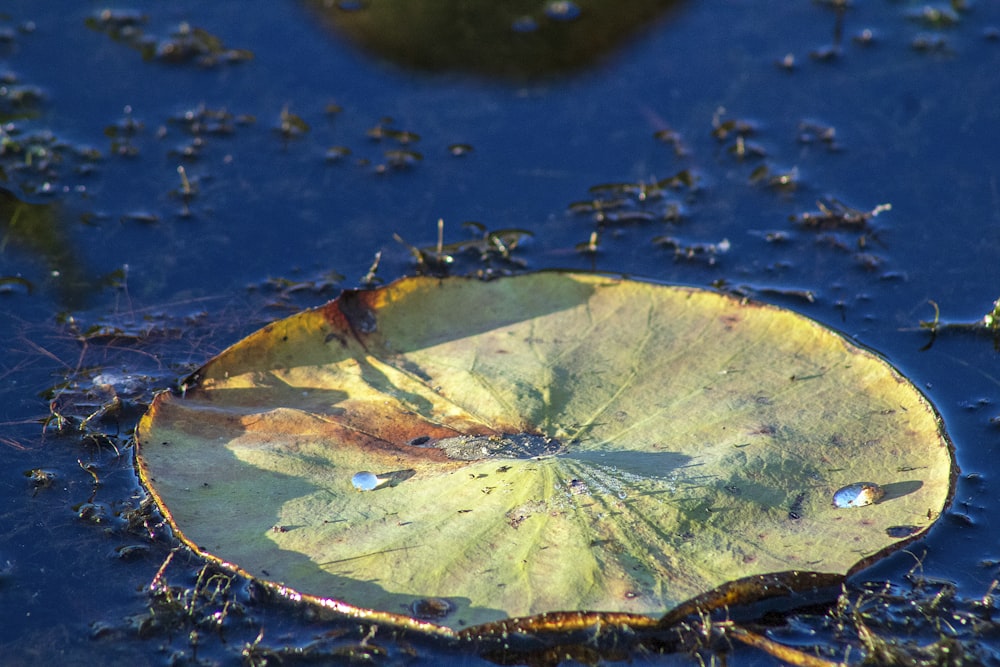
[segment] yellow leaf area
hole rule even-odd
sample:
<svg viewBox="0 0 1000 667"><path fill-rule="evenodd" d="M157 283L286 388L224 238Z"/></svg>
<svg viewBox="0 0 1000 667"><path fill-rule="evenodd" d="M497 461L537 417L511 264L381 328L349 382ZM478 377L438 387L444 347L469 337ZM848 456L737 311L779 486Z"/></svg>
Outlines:
<svg viewBox="0 0 1000 667"><path fill-rule="evenodd" d="M140 424L139 472L176 528L195 549L266 580L358 609L407 615L421 598L445 598L454 609L433 622L456 629L512 617L575 610L660 616L685 600L747 576L792 570L842 574L925 531L950 497L952 453L935 412L919 392L884 361L799 314L710 292L595 275L550 272L483 281L468 279L407 278L379 290L346 293L326 306L274 323L219 355L197 374L198 384L183 395L161 394ZM836 489L859 481L879 484L886 494L874 505L840 510L831 504ZM379 477L375 490L358 491L351 479L364 470Z"/></svg>

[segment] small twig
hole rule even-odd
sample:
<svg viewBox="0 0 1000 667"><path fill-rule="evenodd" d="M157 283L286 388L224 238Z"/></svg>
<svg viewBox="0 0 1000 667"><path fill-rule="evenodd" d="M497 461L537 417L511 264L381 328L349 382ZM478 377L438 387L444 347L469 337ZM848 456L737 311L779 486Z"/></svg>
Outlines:
<svg viewBox="0 0 1000 667"><path fill-rule="evenodd" d="M846 663L838 661L832 661L779 643L764 636L748 630L736 624L731 624L723 626L727 635L747 645L761 650L778 659L798 667L843 667Z"/></svg>

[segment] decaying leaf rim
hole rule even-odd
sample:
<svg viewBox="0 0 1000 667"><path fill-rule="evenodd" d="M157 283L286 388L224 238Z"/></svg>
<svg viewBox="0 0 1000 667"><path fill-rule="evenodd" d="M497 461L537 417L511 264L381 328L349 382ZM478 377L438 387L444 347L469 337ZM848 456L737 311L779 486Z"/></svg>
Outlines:
<svg viewBox="0 0 1000 667"><path fill-rule="evenodd" d="M135 465L141 483L152 498L179 541L202 558L234 574L257 582L277 596L293 603L304 603L314 608L321 617L331 620L355 620L447 641L468 641L487 644L497 641L507 642L512 635L557 637L577 631L609 628L640 633L654 633L671 627L693 614L811 591L830 590L832 600L845 581L870 565L922 537L933 524L862 559L843 575L799 570L755 575L731 581L682 603L659 618L624 612L564 611L495 621L471 626L459 630L411 616L356 606L339 600L301 593L284 584L255 576L239 566L209 553L187 538L156 489L142 461L137 427ZM943 508L951 504L960 470L955 459L954 445L936 408L921 390L881 354L798 312L793 314L842 339L849 345L876 358L908 383L935 420L938 434L947 446L951 472ZM534 273L595 277L713 293L762 310L788 311L777 306L743 297L736 297L717 290L634 279L626 274L548 269ZM429 279L425 277L403 277L374 289L348 289L327 303L289 316L291 318L333 307L363 292L390 290L410 281ZM182 381L180 393L197 386L205 368L243 342L269 328L269 324L222 351ZM156 395L140 422L150 419L165 390ZM453 276L435 280L482 280L471 276Z"/></svg>

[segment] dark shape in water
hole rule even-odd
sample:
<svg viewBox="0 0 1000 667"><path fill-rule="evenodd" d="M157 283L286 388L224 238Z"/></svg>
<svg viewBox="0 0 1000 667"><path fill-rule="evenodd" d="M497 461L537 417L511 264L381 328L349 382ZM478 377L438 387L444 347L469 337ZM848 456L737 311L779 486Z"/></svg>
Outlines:
<svg viewBox="0 0 1000 667"><path fill-rule="evenodd" d="M69 222L57 203L31 203L23 200L10 190L0 187L0 233L6 245L24 252L46 267L52 277L52 286L56 292L61 305L72 308L81 307L94 282L89 276L76 253L66 228ZM23 284L15 277L7 277L3 279L6 285ZM28 281L24 291L30 293L34 284Z"/></svg>
<svg viewBox="0 0 1000 667"><path fill-rule="evenodd" d="M540 2L536 0L515 0L508 2L453 0L415 0L403 3L393 0L369 0L364 3L351 3L349 10L340 3L306 0L335 31L367 50L403 66L433 71L462 70L490 76L519 79L553 75L586 67L646 27L679 0L588 0Z"/></svg>

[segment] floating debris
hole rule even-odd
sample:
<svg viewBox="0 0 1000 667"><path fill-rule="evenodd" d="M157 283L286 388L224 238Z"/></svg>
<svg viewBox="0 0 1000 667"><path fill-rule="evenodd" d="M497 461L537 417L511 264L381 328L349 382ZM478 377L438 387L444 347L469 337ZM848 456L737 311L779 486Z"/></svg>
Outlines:
<svg viewBox="0 0 1000 667"><path fill-rule="evenodd" d="M984 316L981 321L982 326L995 334L1000 330L1000 298L994 302L992 310L985 315Z"/></svg>
<svg viewBox="0 0 1000 667"><path fill-rule="evenodd" d="M127 43L137 42L142 39L143 31L142 26L148 23L148 15L133 11L104 9L94 16L88 17L85 21L85 25L94 30L106 33L116 41L123 41Z"/></svg>
<svg viewBox="0 0 1000 667"><path fill-rule="evenodd" d="M420 141L420 135L414 132L404 130L400 130L390 127L394 122L391 117L384 117L378 124L371 128L366 132L366 136L375 141L380 141L384 139L394 140L402 145L408 145Z"/></svg>
<svg viewBox="0 0 1000 667"><path fill-rule="evenodd" d="M938 29L951 27L958 24L961 19L958 13L952 9L928 5L917 11L909 13L908 16L911 20L922 24L930 28Z"/></svg>
<svg viewBox="0 0 1000 667"><path fill-rule="evenodd" d="M757 133L757 126L749 121L738 119L722 120L727 111L721 106L716 111L712 119L712 134L719 142L724 144L728 143L726 150L740 161L749 158L753 159L766 157L767 151L760 145L747 141L748 137Z"/></svg>
<svg viewBox="0 0 1000 667"><path fill-rule="evenodd" d="M773 189L781 191L793 191L799 186L799 174L797 166L785 171L774 172L768 165L764 164L754 169L749 176L749 180L751 184L763 184Z"/></svg>
<svg viewBox="0 0 1000 667"><path fill-rule="evenodd" d="M695 189L698 181L697 175L689 169L684 169L669 177L658 180L652 179L648 181L608 183L595 185L589 188L589 193L602 197L618 197L625 196L630 197L639 202L651 201L662 198L671 190L678 190L682 188Z"/></svg>
<svg viewBox="0 0 1000 667"><path fill-rule="evenodd" d="M473 461L487 458L524 459L554 455L563 452L566 447L558 440L550 437L528 433L516 433L512 434L480 435L462 435L439 440L433 445L442 450L452 459Z"/></svg>
<svg viewBox="0 0 1000 667"><path fill-rule="evenodd" d="M441 619L447 616L455 610L455 605L446 599L434 597L415 600L410 606L411 613L418 618L429 620L434 620Z"/></svg>
<svg viewBox="0 0 1000 667"><path fill-rule="evenodd" d="M459 157L464 156L470 153L474 150L472 145L461 143L456 143L448 146L447 149L452 156Z"/></svg>
<svg viewBox="0 0 1000 667"><path fill-rule="evenodd" d="M729 240L724 238L719 243L689 243L672 236L659 236L652 240L653 244L662 247L673 249L675 257L679 259L683 258L688 260L701 259L705 260L710 266L716 264L717 256L728 252L731 247Z"/></svg>
<svg viewBox="0 0 1000 667"><path fill-rule="evenodd" d="M348 156L352 153L351 149L345 146L331 146L325 153L325 157L328 162L337 162Z"/></svg>
<svg viewBox="0 0 1000 667"><path fill-rule="evenodd" d="M17 77L11 73L3 73L0 77L0 121L7 122L17 119L34 118L40 114L42 105L45 100L45 95L40 88L19 83Z"/></svg>
<svg viewBox="0 0 1000 667"><path fill-rule="evenodd" d="M234 63L252 60L254 56L251 50L227 48L221 39L205 30L183 22L173 31L169 38L161 39L145 34L144 27L148 22L148 17L141 13L105 9L85 21L86 26L93 30L107 34L115 41L120 42L139 52L145 60L157 60L172 64L185 64L193 62L203 67L213 67L221 63Z"/></svg>
<svg viewBox="0 0 1000 667"><path fill-rule="evenodd" d="M190 180L184 165L178 165L176 169L181 182L180 188L172 193L183 199L186 205L197 193L197 181Z"/></svg>
<svg viewBox="0 0 1000 667"><path fill-rule="evenodd" d="M262 292L275 293L282 299L287 299L298 293L319 294L329 294L336 291L344 276L333 271L327 271L311 276L302 278L270 277L256 284L247 286L250 291L257 290Z"/></svg>
<svg viewBox="0 0 1000 667"><path fill-rule="evenodd" d="M576 244L575 249L578 252L585 254L596 255L600 246L598 231L593 231L590 235L589 239L585 242Z"/></svg>
<svg viewBox="0 0 1000 667"><path fill-rule="evenodd" d="M377 274L382 255L382 251L380 250L375 253L374 258L366 274L361 278L360 283L366 286L373 286L382 282L382 279Z"/></svg>
<svg viewBox="0 0 1000 667"><path fill-rule="evenodd" d="M599 229L609 226L618 226L659 222L678 223L686 216L685 203L696 194L699 178L691 169L684 169L665 179L642 180L635 182L610 182L591 186L588 191L592 198L569 203L568 209L571 214L587 214ZM672 194L683 190L687 191L682 200Z"/></svg>
<svg viewBox="0 0 1000 667"><path fill-rule="evenodd" d="M729 153L733 155L740 160L749 159L763 158L767 156L767 152L765 148L759 144L746 141L745 137L741 135L737 135L733 144L727 149Z"/></svg>
<svg viewBox="0 0 1000 667"><path fill-rule="evenodd" d="M686 156L688 152L679 133L669 127L655 132L653 136L656 140L660 141L672 147L676 156L681 157Z"/></svg>
<svg viewBox="0 0 1000 667"><path fill-rule="evenodd" d="M870 271L876 271L882 268L885 262L885 258L872 253L863 252L854 254L854 258L858 265L865 270Z"/></svg>
<svg viewBox="0 0 1000 667"><path fill-rule="evenodd" d="M911 46L915 51L923 53L932 53L945 54L950 53L951 50L947 41L943 36L934 34L922 34L917 36L911 41Z"/></svg>
<svg viewBox="0 0 1000 667"><path fill-rule="evenodd" d="M867 506L875 503L885 495L884 489L880 486L872 482L860 482L843 487L835 492L833 496L833 506L839 508L849 508Z"/></svg>
<svg viewBox="0 0 1000 667"><path fill-rule="evenodd" d="M24 472L24 476L28 479L36 494L39 489L49 488L55 481L59 475L53 471L40 468L36 468Z"/></svg>
<svg viewBox="0 0 1000 667"><path fill-rule="evenodd" d="M111 139L111 153L125 157L133 157L139 154L139 149L132 140L144 129L144 124L133 117L133 108L128 104L124 109L124 115L123 119L112 125L107 126L104 130L105 136Z"/></svg>
<svg viewBox="0 0 1000 667"><path fill-rule="evenodd" d="M599 198L595 199L575 202L570 203L568 208L571 213L584 214L593 214L595 222L602 222L607 212L627 208L630 204L629 200L625 198Z"/></svg>
<svg viewBox="0 0 1000 667"><path fill-rule="evenodd" d="M721 120L727 112L724 107L719 107L713 115L712 122L712 134L718 141L726 141L732 136L740 136L744 137L749 136L755 133L757 129L756 125L750 121L734 118L726 120Z"/></svg>
<svg viewBox="0 0 1000 667"><path fill-rule="evenodd" d="M608 211L597 206L594 215L594 220L599 226L612 225L620 226L632 224L653 222L658 219L657 213L650 210L640 210L628 209L616 211ZM570 205L571 210L581 210L581 203L578 202Z"/></svg>
<svg viewBox="0 0 1000 667"><path fill-rule="evenodd" d="M292 113L286 105L282 110L279 116L279 123L275 130L286 140L293 138L300 137L309 132L310 126L306 121L296 114Z"/></svg>
<svg viewBox="0 0 1000 667"><path fill-rule="evenodd" d="M135 544L130 545L124 545L117 547L114 551L114 556L122 560L131 560L144 557L149 554L150 550L149 545Z"/></svg>
<svg viewBox="0 0 1000 667"><path fill-rule="evenodd" d="M840 58L842 54L842 50L838 43L824 46L810 51L809 56L814 60L820 62L831 62Z"/></svg>
<svg viewBox="0 0 1000 667"><path fill-rule="evenodd" d="M797 138L799 143L803 144L824 143L829 150L834 151L839 150L839 146L836 142L836 129L832 126L814 121L803 120L799 124Z"/></svg>
<svg viewBox="0 0 1000 667"><path fill-rule="evenodd" d="M974 333L985 333L992 337L995 349L1000 350L1000 298L993 303L992 309L978 320L970 322L951 322L941 323L940 318L940 309L937 303L933 301L929 301L935 312L933 320L929 321L919 321L919 327L930 331L931 337L927 344L921 349L926 350L932 346L939 332L952 330L961 331L970 331Z"/></svg>
<svg viewBox="0 0 1000 667"><path fill-rule="evenodd" d="M825 201L817 201L818 212L808 212L791 218L795 221L808 228L817 229L867 229L872 218L892 209L889 203L881 204L867 211L851 207L834 198L830 198Z"/></svg>
<svg viewBox="0 0 1000 667"><path fill-rule="evenodd" d="M390 169L395 170L399 170L408 169L413 167L423 160L423 155L417 151L400 149L392 149L384 152L385 163L376 166L376 171L382 173Z"/></svg>
<svg viewBox="0 0 1000 667"><path fill-rule="evenodd" d="M420 248L410 244L398 234L393 235L396 241L406 246L416 262L419 272L434 275L446 275L457 258L462 255L472 256L487 270L492 269L496 263L503 268L521 269L526 266L526 261L513 256L513 252L518 248L523 240L532 236L532 232L522 229L512 228L496 230L490 230L482 223L471 221L463 222L462 227L477 233L477 238L448 244L444 244L444 220L438 220L438 238L436 246Z"/></svg>
<svg viewBox="0 0 1000 667"><path fill-rule="evenodd" d="M857 45L865 47L870 46L876 43L876 34L870 27L862 30L852 37L852 41Z"/></svg>
<svg viewBox="0 0 1000 667"><path fill-rule="evenodd" d="M751 230L750 234L761 238L769 243L776 244L782 244L791 241L792 236L789 232L782 230L761 230L763 231Z"/></svg>
<svg viewBox="0 0 1000 667"><path fill-rule="evenodd" d="M243 114L237 115L223 108L219 109L212 109L203 104L185 111L170 118L169 122L177 125L193 136L210 135L228 136L234 133L237 125L249 125L255 123L255 118L251 115Z"/></svg>
<svg viewBox="0 0 1000 667"><path fill-rule="evenodd" d="M128 212L122 215L119 219L121 223L138 223L148 225L156 224L160 221L160 217L156 214L152 212L139 210L139 211Z"/></svg>
<svg viewBox="0 0 1000 667"><path fill-rule="evenodd" d="M254 59L252 51L245 49L227 49L221 39L201 28L194 27L185 22L180 24L172 34L170 39L161 41L156 48L155 57L160 60L171 63L180 63L195 62L204 67L211 67L221 62L240 62Z"/></svg>

